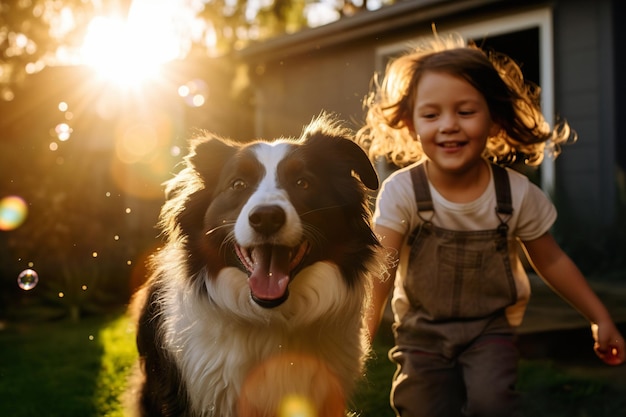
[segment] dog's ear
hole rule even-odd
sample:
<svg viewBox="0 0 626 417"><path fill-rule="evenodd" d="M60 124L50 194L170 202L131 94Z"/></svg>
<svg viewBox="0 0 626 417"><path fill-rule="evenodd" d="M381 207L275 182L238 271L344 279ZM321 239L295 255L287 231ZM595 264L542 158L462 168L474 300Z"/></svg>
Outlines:
<svg viewBox="0 0 626 417"><path fill-rule="evenodd" d="M191 140L189 153L185 158L185 168L165 184L166 201L161 211L160 220L160 226L167 235L174 236L179 233L190 236L198 232L197 225L202 223L203 216L215 190L221 172L224 165L237 150L239 146L234 142L211 135L205 135Z"/></svg>
<svg viewBox="0 0 626 417"><path fill-rule="evenodd" d="M349 138L342 138L342 140L336 142L337 151L338 155L343 155L350 164L351 168L358 176L363 184L370 190L378 190L379 182L378 176L370 160L367 156L363 149Z"/></svg>
<svg viewBox="0 0 626 417"><path fill-rule="evenodd" d="M225 163L238 149L240 145L230 140L221 138L213 135L207 135L192 140L190 153L186 158L187 165L197 173L206 185L216 182Z"/></svg>
<svg viewBox="0 0 626 417"><path fill-rule="evenodd" d="M352 140L353 136L352 132L348 129L340 127L338 122L329 115L323 114L312 121L304 130L300 140L309 144L317 148L324 159L333 159L335 166L341 166L345 167L349 170L348 174L355 173L363 184L370 190L377 190L379 185L378 175L364 150Z"/></svg>
<svg viewBox="0 0 626 417"><path fill-rule="evenodd" d="M186 195L202 189L212 188L209 186L216 182L224 163L236 150L238 145L231 141L227 140L211 135L204 135L190 140L190 149L188 155L184 158L185 168L170 180L166 182L165 194L166 200L171 200L182 195L186 198Z"/></svg>

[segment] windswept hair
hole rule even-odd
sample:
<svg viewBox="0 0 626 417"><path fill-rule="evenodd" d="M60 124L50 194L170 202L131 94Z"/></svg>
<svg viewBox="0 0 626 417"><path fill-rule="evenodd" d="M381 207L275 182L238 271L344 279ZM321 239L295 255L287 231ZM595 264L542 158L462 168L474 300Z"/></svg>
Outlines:
<svg viewBox="0 0 626 417"><path fill-rule="evenodd" d="M413 114L419 81L425 72L443 72L466 80L485 97L492 120L502 128L497 135L488 139L483 156L497 164L510 164L521 157L526 165L540 165L546 152L553 157L559 156L562 144L576 140L576 134L563 119L558 121L552 129L543 117L540 106L540 87L524 80L518 65L507 56L493 52L488 53L472 44L468 44L461 36L454 34L443 37L436 34L423 40L409 51L390 62L381 83L377 74L373 76L371 91L363 104L367 111L365 124L357 133L357 142L368 151L371 159L382 156L398 166L404 166L424 158L423 151L414 131Z"/></svg>

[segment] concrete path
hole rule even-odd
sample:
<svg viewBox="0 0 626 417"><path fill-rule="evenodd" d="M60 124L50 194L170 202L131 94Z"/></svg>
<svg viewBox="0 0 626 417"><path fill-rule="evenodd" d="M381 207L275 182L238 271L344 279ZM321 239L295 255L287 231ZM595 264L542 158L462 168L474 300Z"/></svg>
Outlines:
<svg viewBox="0 0 626 417"><path fill-rule="evenodd" d="M589 326L589 322L570 305L557 295L537 275L533 274L530 277L532 293L524 320L517 332L521 334L540 332L585 328ZM623 280L616 283L600 283L589 280L590 284L596 293L607 307L616 323L626 323L626 275Z"/></svg>

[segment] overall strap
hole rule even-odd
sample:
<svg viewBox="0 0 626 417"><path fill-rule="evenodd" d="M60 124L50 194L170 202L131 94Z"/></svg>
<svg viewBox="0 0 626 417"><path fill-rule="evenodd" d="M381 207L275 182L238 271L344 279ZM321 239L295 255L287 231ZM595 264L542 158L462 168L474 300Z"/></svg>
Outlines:
<svg viewBox="0 0 626 417"><path fill-rule="evenodd" d="M494 180L497 203L496 212L500 215L508 216L512 215L513 211L510 183L508 175L505 168L494 164L491 164Z"/></svg>
<svg viewBox="0 0 626 417"><path fill-rule="evenodd" d="M425 211L434 211L434 207L431 195L428 181L425 169L424 163L414 166L410 171L418 212L419 213Z"/></svg>
<svg viewBox="0 0 626 417"><path fill-rule="evenodd" d="M410 173L414 191L415 199L417 207L417 215L423 221L411 232L407 242L411 247L420 234L423 226L432 224L432 219L434 216L434 206L432 200L424 163L423 163L411 168ZM430 218L424 218L421 214L425 212L431 212Z"/></svg>
<svg viewBox="0 0 626 417"><path fill-rule="evenodd" d="M496 246L498 250L507 250L507 239L509 227L507 223L513 212L510 182L506 169L498 165L492 164L492 169L494 180L497 204L496 210L496 214L500 221L500 223L497 230L501 237Z"/></svg>
<svg viewBox="0 0 626 417"><path fill-rule="evenodd" d="M433 200L430 194L430 187L428 184L428 178L426 175L426 170L423 163L411 168L411 179L413 183L413 191L415 194L415 202L417 205L417 214L425 221L420 214L425 211L434 211L435 207L433 204Z"/></svg>

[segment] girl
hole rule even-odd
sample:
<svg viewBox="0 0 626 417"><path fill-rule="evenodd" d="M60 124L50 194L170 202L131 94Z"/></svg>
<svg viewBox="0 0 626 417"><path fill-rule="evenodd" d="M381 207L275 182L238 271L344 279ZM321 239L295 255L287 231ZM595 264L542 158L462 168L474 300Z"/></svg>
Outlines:
<svg viewBox="0 0 626 417"><path fill-rule="evenodd" d="M540 165L545 151L557 156L561 145L574 135L564 121L552 130L542 116L539 105L539 88L526 84L517 64L503 56L489 55L458 37L435 37L389 64L382 83L374 82L374 90L366 102L368 112L365 126L359 131L358 139L372 157L385 156L401 167L385 181L379 195L374 216L375 229L390 257L389 279L375 281L372 307L367 317L371 339L376 333L391 287L396 283L392 299L395 345L389 355L398 365L392 388L392 406L398 416L513 416L520 412L515 387L518 353L513 340L513 328L521 323L531 289L514 241L519 240L537 273L591 322L597 356L610 365L624 362L624 341L607 311L570 258L560 248L549 231L556 218L556 210L543 192L523 175L500 166L509 165L521 157L526 165Z"/></svg>

